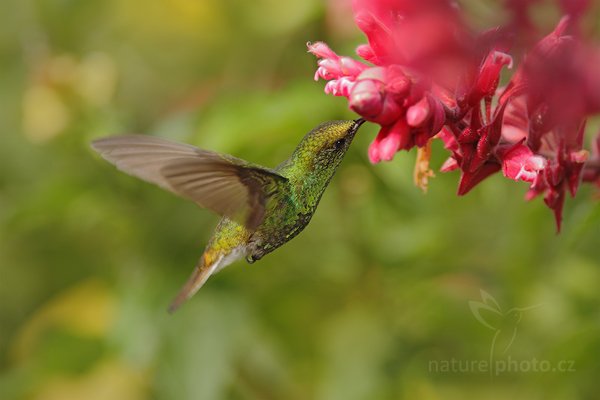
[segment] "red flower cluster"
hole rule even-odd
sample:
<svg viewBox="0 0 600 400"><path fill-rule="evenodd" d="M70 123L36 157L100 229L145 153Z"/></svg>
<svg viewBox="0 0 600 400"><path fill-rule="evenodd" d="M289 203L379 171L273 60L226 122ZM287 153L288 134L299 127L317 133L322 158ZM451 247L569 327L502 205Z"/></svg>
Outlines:
<svg viewBox="0 0 600 400"><path fill-rule="evenodd" d="M579 21L590 4L584 0L560 0L559 5L566 14L552 32L535 43L529 39L537 35L534 24L528 18L531 0L506 0L514 18L507 25L479 33L473 32L462 19L456 2L446 0L353 0L355 22L368 38L368 43L358 47L356 52L366 63L338 55L322 42L307 45L310 52L319 58L315 79L326 79L325 93L347 97L350 108L367 120L379 124L381 129L369 148L369 159L374 163L391 160L397 151L426 147L433 138L440 138L451 155L442 167L442 171L461 170L458 194L464 195L485 178L501 170L506 178L530 183L527 200L541 194L547 206L553 210L559 231L566 191L574 197L581 181L594 182L600 187L600 135L595 140L591 155L584 148L584 135L587 117L600 112L600 50L584 40ZM506 85L498 88L503 67L515 72ZM513 68L512 48L522 55L518 68Z"/></svg>

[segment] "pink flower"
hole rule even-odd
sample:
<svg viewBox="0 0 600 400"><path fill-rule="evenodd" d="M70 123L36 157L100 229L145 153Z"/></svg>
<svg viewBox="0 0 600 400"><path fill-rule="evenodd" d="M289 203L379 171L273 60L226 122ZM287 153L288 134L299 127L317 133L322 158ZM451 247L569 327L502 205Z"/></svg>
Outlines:
<svg viewBox="0 0 600 400"><path fill-rule="evenodd" d="M562 18L552 32L542 38L531 18L531 5L538 0L504 0L513 17L505 26L475 33L463 20L456 2L448 0L352 0L355 23L366 35L368 43L358 46L356 52L365 62L339 56L323 43L309 44L309 51L319 58L315 79L326 79L325 93L347 97L350 109L369 121L380 125L379 132L367 152L372 163L392 160L396 152L417 147L425 149L419 153L428 157L430 140L440 138L451 155L442 167L442 171L461 170L458 195L464 195L487 177L499 171L508 179L527 182L530 186L527 198L543 195L545 204L553 210L559 230L566 191L574 197L581 181L600 183L600 139L596 140L591 158L583 146L586 118L600 112L600 49L582 38L579 19L588 10L589 0L559 0L560 9L571 16ZM506 86L498 87L503 70L513 72ZM514 48L521 62L514 70L511 52Z"/></svg>
<svg viewBox="0 0 600 400"><path fill-rule="evenodd" d="M403 0L354 0L353 5L356 23L367 36L370 44L357 47L357 55L376 66L370 67L358 62L359 68L341 68L341 58L322 43L309 44L309 51L320 59L316 76L329 81L325 88L325 92L347 97L351 109L367 120L379 124L381 128L376 140L370 145L369 158L374 163L384 160L391 160L397 151L425 145L443 126L446 120L444 99L436 94L445 90L440 87L434 87L424 74L412 68L442 54L446 55L460 52L463 45L455 37L458 29L463 30L457 13L451 2L444 0L425 0L418 2Z"/></svg>
<svg viewBox="0 0 600 400"><path fill-rule="evenodd" d="M533 183L538 179L540 171L544 169L546 165L546 159L533 153L529 148L521 143L516 144L518 145L499 147L497 153L502 162L502 171L505 177L515 180L519 180L527 182Z"/></svg>

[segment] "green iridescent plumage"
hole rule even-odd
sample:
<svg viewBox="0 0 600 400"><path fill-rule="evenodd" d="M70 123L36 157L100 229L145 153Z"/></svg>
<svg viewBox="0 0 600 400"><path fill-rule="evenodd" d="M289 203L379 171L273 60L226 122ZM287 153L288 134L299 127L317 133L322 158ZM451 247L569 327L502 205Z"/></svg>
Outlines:
<svg viewBox="0 0 600 400"><path fill-rule="evenodd" d="M326 188L347 151L355 134L364 120L351 121L331 121L319 125L305 136L289 159L272 170L229 156L148 136L123 136L111 137L95 141L92 145L103 157L123 171L171 191L219 214L223 215L194 272L170 307L172 312L197 291L211 275L237 259L244 257L250 262L254 262L293 238L308 224Z"/></svg>

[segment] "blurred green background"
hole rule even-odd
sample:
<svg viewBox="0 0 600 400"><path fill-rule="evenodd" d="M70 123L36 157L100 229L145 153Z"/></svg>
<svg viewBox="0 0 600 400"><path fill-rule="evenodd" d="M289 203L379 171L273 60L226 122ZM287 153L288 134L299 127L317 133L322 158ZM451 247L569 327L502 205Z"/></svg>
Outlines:
<svg viewBox="0 0 600 400"><path fill-rule="evenodd" d="M3 0L0 13L0 399L464 399L596 399L600 369L600 211L593 188L583 187L577 199L567 201L563 233L556 235L552 215L539 200L528 204L522 200L526 186L494 176L464 198L456 197L457 174L437 175L425 196L411 184L414 153L400 153L392 163L370 166L365 153L377 127L364 126L309 226L298 238L252 266L239 262L217 275L175 315L166 314L166 307L190 273L219 218L194 205L119 172L90 151L89 141L99 137L128 131L157 135L232 154L271 167L288 156L305 132L326 119L353 118L343 99L323 95L323 83L311 81L316 61L306 52L305 41L324 40L346 55L362 40L344 0L227 0ZM431 366L449 360L488 360L495 331L483 325L470 310L469 301L482 301L480 290L491 294L503 311L539 304L516 323L496 314L501 332L517 332L507 353L491 355L498 360L543 360L555 366L566 359L573 370L540 372L519 370L491 376L486 370L440 371ZM490 2L469 1L465 6L477 26L490 26L503 16ZM446 154L436 143L433 165L438 168Z"/></svg>

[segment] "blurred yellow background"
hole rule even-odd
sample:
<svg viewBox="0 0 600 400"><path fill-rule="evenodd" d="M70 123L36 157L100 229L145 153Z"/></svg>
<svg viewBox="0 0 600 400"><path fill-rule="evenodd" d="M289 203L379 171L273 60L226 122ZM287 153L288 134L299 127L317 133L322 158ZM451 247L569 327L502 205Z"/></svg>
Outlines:
<svg viewBox="0 0 600 400"><path fill-rule="evenodd" d="M456 196L457 175L437 175L425 196L411 184L414 153L400 153L392 163L371 166L365 153L377 127L364 126L309 226L298 238L252 266L239 262L212 278L196 297L171 317L165 308L191 271L218 218L192 204L116 171L89 150L90 139L126 131L157 135L232 154L271 167L286 158L305 133L323 120L355 117L341 99L323 95L323 83L312 82L315 60L306 51L306 41L325 40L344 55L364 40L354 26L348 1L232 0L4 0L0 10L0 399L329 399L591 399L597 396L600 347L600 210L592 187L583 187L577 199L567 201L563 232L557 237L552 216L541 202L524 203L525 186L494 175L463 199ZM493 331L478 321L468 301L482 302L482 290L492 295L500 309L498 330L517 333L506 354L491 354L497 360L572 362L571 371L514 371L495 375L479 370L436 372L431 365L448 360L489 360ZM496 2L463 2L475 26L491 26L503 17ZM510 321L510 308L540 305ZM432 165L440 167L445 155L438 143ZM555 14L548 10L549 27Z"/></svg>

